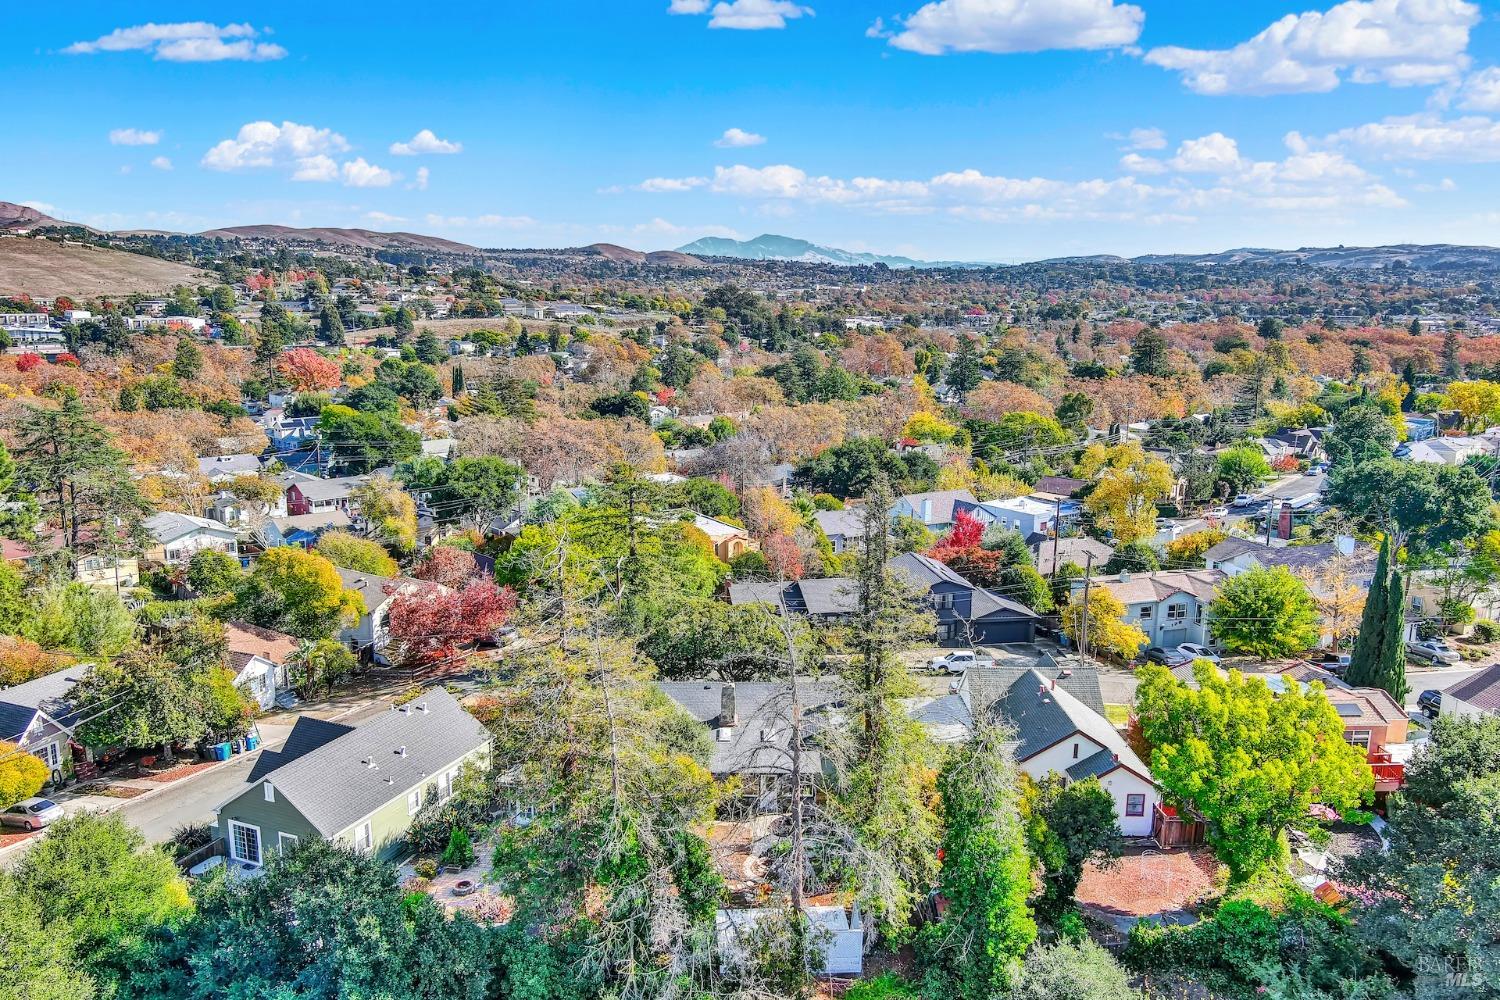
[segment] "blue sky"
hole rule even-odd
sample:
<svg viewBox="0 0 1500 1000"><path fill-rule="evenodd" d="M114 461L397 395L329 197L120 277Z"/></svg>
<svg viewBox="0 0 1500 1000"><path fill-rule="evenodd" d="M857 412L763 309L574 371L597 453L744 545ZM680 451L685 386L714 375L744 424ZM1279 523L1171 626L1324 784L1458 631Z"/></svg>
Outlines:
<svg viewBox="0 0 1500 1000"><path fill-rule="evenodd" d="M1387 242L1500 242L1500 7L1457 0L1379 0L1207 3L1172 0L839 0L552 0L463 11L371 0L350 8L265 1L251 6L132 3L8 4L0 28L13 45L0 90L23 155L4 158L0 196L101 227L191 230L255 222L416 230L486 246L568 246L603 240L645 249L673 247L700 236L784 233L832 245L938 259L1018 260L1073 253L1140 253Z"/></svg>

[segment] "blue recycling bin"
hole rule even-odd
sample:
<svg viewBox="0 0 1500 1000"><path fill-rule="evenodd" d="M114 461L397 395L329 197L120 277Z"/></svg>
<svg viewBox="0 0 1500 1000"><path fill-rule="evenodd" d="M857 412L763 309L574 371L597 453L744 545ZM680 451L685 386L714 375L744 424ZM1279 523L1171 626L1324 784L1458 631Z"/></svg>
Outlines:
<svg viewBox="0 0 1500 1000"><path fill-rule="evenodd" d="M218 744L212 745L209 750L214 760L219 761L226 761L230 759L231 753L230 743L226 741Z"/></svg>
<svg viewBox="0 0 1500 1000"><path fill-rule="evenodd" d="M259 735L255 733L251 733L246 736L244 740L245 744L245 749L247 752L256 750L260 743L260 739Z"/></svg>

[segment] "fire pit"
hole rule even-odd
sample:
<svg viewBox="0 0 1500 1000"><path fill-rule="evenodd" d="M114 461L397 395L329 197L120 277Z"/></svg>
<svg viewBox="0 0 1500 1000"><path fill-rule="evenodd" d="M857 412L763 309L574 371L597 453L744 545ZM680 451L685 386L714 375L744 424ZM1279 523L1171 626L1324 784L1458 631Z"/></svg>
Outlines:
<svg viewBox="0 0 1500 1000"><path fill-rule="evenodd" d="M461 879L454 884L451 890L453 896L458 897L468 896L477 890L477 885L472 879Z"/></svg>

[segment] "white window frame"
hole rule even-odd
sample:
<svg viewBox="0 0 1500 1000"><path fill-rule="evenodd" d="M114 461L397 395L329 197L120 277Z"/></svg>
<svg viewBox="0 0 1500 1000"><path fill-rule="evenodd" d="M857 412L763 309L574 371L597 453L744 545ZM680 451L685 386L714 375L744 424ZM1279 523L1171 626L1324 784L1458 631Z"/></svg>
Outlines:
<svg viewBox="0 0 1500 1000"><path fill-rule="evenodd" d="M372 825L368 819L354 826L353 845L355 851L369 854L373 852L373 838ZM364 844L360 844L363 835Z"/></svg>
<svg viewBox="0 0 1500 1000"><path fill-rule="evenodd" d="M1359 747L1368 754L1371 748L1373 734L1371 730L1367 729L1349 730L1345 732L1345 741L1351 745Z"/></svg>
<svg viewBox="0 0 1500 1000"><path fill-rule="evenodd" d="M1187 604L1173 604L1167 606L1166 613L1166 619L1169 624L1174 623L1185 623L1187 619Z"/></svg>
<svg viewBox="0 0 1500 1000"><path fill-rule="evenodd" d="M1128 817L1142 817L1146 815L1146 795L1143 793L1127 793L1125 804L1125 815ZM1131 801L1137 798L1140 802L1140 810L1135 812L1131 812Z"/></svg>
<svg viewBox="0 0 1500 1000"><path fill-rule="evenodd" d="M264 843L260 826L231 819L228 822L228 848L231 859L258 867L264 864ZM252 859L239 855L236 834L241 831L254 831L255 838L256 858Z"/></svg>
<svg viewBox="0 0 1500 1000"><path fill-rule="evenodd" d="M407 808L409 817L420 811L422 804L422 789L418 787L407 794Z"/></svg>
<svg viewBox="0 0 1500 1000"><path fill-rule="evenodd" d="M1154 614L1154 607L1151 605L1146 605L1139 610L1138 619L1144 621L1153 620Z"/></svg>
<svg viewBox="0 0 1500 1000"><path fill-rule="evenodd" d="M289 849L295 849L300 843L300 836L278 831L277 840L277 850L278 854L285 854Z"/></svg>
<svg viewBox="0 0 1500 1000"><path fill-rule="evenodd" d="M263 782L264 798L266 802L272 803L276 802L275 787L270 781Z"/></svg>

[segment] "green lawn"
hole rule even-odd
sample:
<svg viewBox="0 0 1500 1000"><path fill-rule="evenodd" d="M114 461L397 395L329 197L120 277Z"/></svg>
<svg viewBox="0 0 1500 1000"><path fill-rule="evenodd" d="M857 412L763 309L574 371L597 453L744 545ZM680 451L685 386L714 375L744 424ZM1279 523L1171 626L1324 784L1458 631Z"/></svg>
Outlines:
<svg viewBox="0 0 1500 1000"><path fill-rule="evenodd" d="M1123 704L1114 704L1106 703L1104 707L1105 711L1105 716L1110 723L1117 728L1124 729L1128 724L1131 710L1131 706Z"/></svg>

